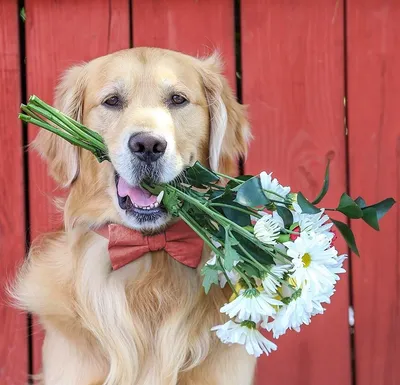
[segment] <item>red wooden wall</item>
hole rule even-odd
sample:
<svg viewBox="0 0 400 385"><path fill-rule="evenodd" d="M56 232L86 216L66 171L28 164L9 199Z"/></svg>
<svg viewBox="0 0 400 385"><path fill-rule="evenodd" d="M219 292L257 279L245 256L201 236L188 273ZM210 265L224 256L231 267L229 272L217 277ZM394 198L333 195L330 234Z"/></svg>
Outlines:
<svg viewBox="0 0 400 385"><path fill-rule="evenodd" d="M4 291L6 283L15 273L18 264L24 258L26 241L25 234L25 206L23 155L23 139L22 125L16 118L21 100L19 47L18 36L18 8L16 2L0 2L0 101L1 105L0 122L0 384L23 384L26 379L26 375L28 368L28 348L27 317L7 305L8 299Z"/></svg>
<svg viewBox="0 0 400 385"><path fill-rule="evenodd" d="M97 0L94 4L87 0L1 0L0 5L0 183L0 384L18 385L26 383L30 371L37 374L40 370L40 328L33 319L32 339L28 338L27 317L7 306L3 287L24 257L26 239L56 226L60 221L51 204L52 197L60 193L47 176L44 165L35 154L29 154L24 163L22 126L16 117L24 93L35 93L49 101L60 73L72 64L132 46L157 46L179 50L194 55L205 55L218 48L226 62L226 73L231 85L248 106L255 139L244 167L247 172L256 173L264 169L273 170L282 182L315 196L320 186L326 159L332 158L332 188L327 200L333 205L345 189L355 196L361 193L371 201L391 196L398 200L400 189L400 50L400 3L396 0L240 0ZM257 385L396 385L400 383L400 334L397 330L400 323L400 216L397 206L383 221L381 234L374 233L364 225L353 223L362 257L351 259L348 276L339 283L337 292L325 315L318 317L299 334L293 333L280 338L278 352L259 360ZM27 17L19 40L19 14L21 3L25 8ZM349 328L348 311L351 305L356 314L354 328ZM37 130L30 126L28 139L32 140ZM346 252L343 242L339 247Z"/></svg>

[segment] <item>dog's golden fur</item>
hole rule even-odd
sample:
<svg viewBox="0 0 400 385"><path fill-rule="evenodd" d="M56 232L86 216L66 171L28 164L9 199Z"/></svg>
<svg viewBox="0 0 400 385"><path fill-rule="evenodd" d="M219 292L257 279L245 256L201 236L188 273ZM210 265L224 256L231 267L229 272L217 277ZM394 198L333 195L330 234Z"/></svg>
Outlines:
<svg viewBox="0 0 400 385"><path fill-rule="evenodd" d="M244 385L252 383L255 360L239 345L229 347L219 342L210 330L212 326L225 321L218 308L227 300L222 291L214 286L207 296L202 289L199 271L182 265L161 251L150 253L116 271L111 270L106 241L91 229L111 221L128 225L115 203L114 165L121 160L120 143L124 135L134 132L138 126L170 136L175 146L173 156L175 166L181 169L197 159L227 173L235 171L237 157L245 154L249 135L243 107L236 102L223 76L217 56L202 60L171 51L146 48L137 48L116 53L73 68L66 73L57 89L55 103L61 110L101 133L106 140L112 161L99 164L91 154L73 147L61 139L45 132L40 133L34 145L48 162L50 174L63 186L70 189L64 205L64 230L46 234L35 241L15 283L13 294L20 308L38 315L46 333L43 349L43 384L48 385L140 385ZM159 82L167 80L183 85L192 105L180 110L169 110L161 103ZM111 111L101 107L101 94L111 81L122 83L130 106L118 111ZM203 253L203 264L210 253L205 249Z"/></svg>

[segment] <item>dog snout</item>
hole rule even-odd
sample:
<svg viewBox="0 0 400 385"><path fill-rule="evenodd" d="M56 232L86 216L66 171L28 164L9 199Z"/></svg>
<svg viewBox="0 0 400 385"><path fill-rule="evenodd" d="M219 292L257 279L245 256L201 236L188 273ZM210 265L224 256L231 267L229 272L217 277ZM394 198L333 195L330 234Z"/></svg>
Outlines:
<svg viewBox="0 0 400 385"><path fill-rule="evenodd" d="M163 156L167 147L167 141L162 137L147 133L136 133L130 137L128 142L128 146L133 155L137 157L140 160L147 163L155 162L156 161Z"/></svg>

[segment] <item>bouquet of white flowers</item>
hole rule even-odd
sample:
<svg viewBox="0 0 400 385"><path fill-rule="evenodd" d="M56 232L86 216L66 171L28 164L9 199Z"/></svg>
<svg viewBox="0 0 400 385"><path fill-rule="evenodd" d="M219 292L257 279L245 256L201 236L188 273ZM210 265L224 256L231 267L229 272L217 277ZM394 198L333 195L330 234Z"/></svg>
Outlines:
<svg viewBox="0 0 400 385"><path fill-rule="evenodd" d="M232 297L220 310L231 319L224 324L213 327L219 339L226 344L238 343L244 345L248 353L256 356L276 350L276 345L261 334L260 327L271 332L272 338L277 339L289 329L299 331L302 324L310 324L311 316L324 313L324 304L329 303L340 274L345 272L343 265L346 255L340 255L335 247L336 234L334 228L340 232L352 251L358 254L354 236L347 224L331 218L326 213L337 211L352 219L361 219L378 231L379 221L395 202L392 197L368 206L362 196L354 200L344 192L336 208L317 208L329 189L329 162L327 166L321 193L312 201L307 200L301 192L293 193L289 186L283 186L269 173L263 172L257 176L246 175L234 178L208 169L197 163L185 171L178 179L167 184L155 185L148 181L143 182L142 186L153 194L162 196L162 203L171 214L181 218L201 237L211 250L211 257L202 269L204 289L207 293L213 284L223 287L227 284L232 288ZM99 161L108 160L107 149L100 135L68 117L33 95L26 106L22 105L21 119L39 126L61 136L73 144L91 151Z"/></svg>

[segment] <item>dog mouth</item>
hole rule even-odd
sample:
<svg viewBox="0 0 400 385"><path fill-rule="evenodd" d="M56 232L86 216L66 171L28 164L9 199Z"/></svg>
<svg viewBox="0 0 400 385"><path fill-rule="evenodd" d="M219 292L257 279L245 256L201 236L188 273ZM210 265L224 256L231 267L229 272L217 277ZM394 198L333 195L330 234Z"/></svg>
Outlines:
<svg viewBox="0 0 400 385"><path fill-rule="evenodd" d="M116 173L115 175L115 179L118 201L120 208L126 212L126 214L134 217L140 222L151 221L155 221L165 214L166 211L161 202L163 194L163 191L157 196L153 195L142 187L130 185L125 179Z"/></svg>

